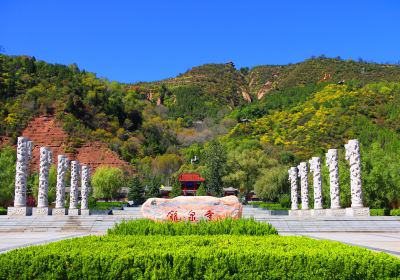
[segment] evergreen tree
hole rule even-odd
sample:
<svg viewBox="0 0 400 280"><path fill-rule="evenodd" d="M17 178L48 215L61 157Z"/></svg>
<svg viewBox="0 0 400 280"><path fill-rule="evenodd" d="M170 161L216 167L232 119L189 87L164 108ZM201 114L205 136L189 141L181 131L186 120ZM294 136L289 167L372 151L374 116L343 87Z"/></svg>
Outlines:
<svg viewBox="0 0 400 280"><path fill-rule="evenodd" d="M172 186L172 190L169 196L172 198L179 196L181 196L182 192L180 183L178 182L180 181L175 180L175 181Z"/></svg>
<svg viewBox="0 0 400 280"><path fill-rule="evenodd" d="M129 189L128 195L128 199L131 201L133 201L133 204L137 205L143 203L145 199L144 194L144 188L141 183L138 176L134 176Z"/></svg>
<svg viewBox="0 0 400 280"><path fill-rule="evenodd" d="M214 196L223 196L223 183L222 178L226 173L227 156L225 148L216 140L212 140L208 145L205 150L205 175L209 191Z"/></svg>
<svg viewBox="0 0 400 280"><path fill-rule="evenodd" d="M196 196L206 196L207 194L206 188L204 184L205 183L201 183L199 187L196 192Z"/></svg>
<svg viewBox="0 0 400 280"><path fill-rule="evenodd" d="M160 190L161 182L159 177L153 177L148 186L146 193L146 198L149 198L160 197Z"/></svg>

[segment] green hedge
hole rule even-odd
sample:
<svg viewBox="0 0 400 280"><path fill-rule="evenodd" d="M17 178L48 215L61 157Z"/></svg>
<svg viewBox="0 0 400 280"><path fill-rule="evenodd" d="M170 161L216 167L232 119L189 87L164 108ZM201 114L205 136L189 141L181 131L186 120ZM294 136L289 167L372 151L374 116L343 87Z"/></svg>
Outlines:
<svg viewBox="0 0 400 280"><path fill-rule="evenodd" d="M385 209L387 208L383 209L370 209L370 215L373 216L388 216L389 214L389 209Z"/></svg>
<svg viewBox="0 0 400 280"><path fill-rule="evenodd" d="M303 237L261 236L232 236L228 235L210 236L171 236L167 237L157 236L109 236L93 236L66 240L41 246L34 246L16 250L0 255L0 279L197 279L361 279L394 279L400 276L400 259L384 253L377 253L372 251L335 242L315 240Z"/></svg>
<svg viewBox="0 0 400 280"><path fill-rule="evenodd" d="M7 209L3 208L0 208L0 215L7 215Z"/></svg>
<svg viewBox="0 0 400 280"><path fill-rule="evenodd" d="M108 234L119 235L168 235L172 236L177 235L216 235L220 234L243 235L253 235L260 236L265 235L278 234L277 230L267 223L261 223L257 222L253 219L226 219L213 221L201 220L197 223L183 222L156 222L145 219L138 219L140 220L123 221L122 223L116 224L113 228L108 230Z"/></svg>
<svg viewBox="0 0 400 280"><path fill-rule="evenodd" d="M393 209L391 210L390 211L390 216L400 216L400 209Z"/></svg>
<svg viewBox="0 0 400 280"><path fill-rule="evenodd" d="M253 205L257 207L264 208L270 210L289 210L289 208L283 206L279 203L275 203L259 201L254 201L256 202L250 202L250 205Z"/></svg>
<svg viewBox="0 0 400 280"><path fill-rule="evenodd" d="M128 204L125 202L98 202L94 201L91 206L90 209L95 210L110 210L114 208L117 208L126 206Z"/></svg>

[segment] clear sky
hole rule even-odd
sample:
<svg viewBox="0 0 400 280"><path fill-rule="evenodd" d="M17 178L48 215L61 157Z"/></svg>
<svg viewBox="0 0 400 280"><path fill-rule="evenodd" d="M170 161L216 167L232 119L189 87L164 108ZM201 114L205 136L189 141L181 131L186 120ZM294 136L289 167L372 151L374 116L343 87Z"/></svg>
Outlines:
<svg viewBox="0 0 400 280"><path fill-rule="evenodd" d="M253 1L219 0L158 0L135 1L121 0L0 0L0 43L6 54L13 55L27 54L49 62L66 64L77 63L80 68L97 73L101 77L124 82L151 81L176 76L192 67L206 63L224 63L232 60L237 67L267 64L283 64L301 61L314 55L340 56L344 58L363 59L378 62L400 62L400 1L394 0L337 0L302 1L298 0Z"/></svg>

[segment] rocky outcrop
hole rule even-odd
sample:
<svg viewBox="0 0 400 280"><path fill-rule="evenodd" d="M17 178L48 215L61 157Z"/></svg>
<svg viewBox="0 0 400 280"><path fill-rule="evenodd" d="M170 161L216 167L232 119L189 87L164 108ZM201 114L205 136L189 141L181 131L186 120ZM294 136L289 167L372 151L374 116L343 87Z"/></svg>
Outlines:
<svg viewBox="0 0 400 280"><path fill-rule="evenodd" d="M250 95L247 90L246 90L242 88L241 91L242 96L244 100L248 103L251 103L252 101L252 99Z"/></svg>
<svg viewBox="0 0 400 280"><path fill-rule="evenodd" d="M267 93L272 89L272 83L271 81L267 81L261 88L257 93L257 98L258 100L262 99L265 95Z"/></svg>
<svg viewBox="0 0 400 280"><path fill-rule="evenodd" d="M31 170L38 171L40 157L39 153L40 147L49 147L53 153L53 162L58 162L57 155L66 155L69 160L78 160L81 164L89 166L93 171L100 166L108 166L121 168L127 171L131 171L131 168L128 163L120 159L118 155L109 149L106 144L99 142L88 142L81 145L82 146L71 150L71 145L68 141L68 134L63 129L60 123L56 120L54 116L40 116L31 121L22 133L22 135L29 138L33 143L33 148L31 164L30 166Z"/></svg>

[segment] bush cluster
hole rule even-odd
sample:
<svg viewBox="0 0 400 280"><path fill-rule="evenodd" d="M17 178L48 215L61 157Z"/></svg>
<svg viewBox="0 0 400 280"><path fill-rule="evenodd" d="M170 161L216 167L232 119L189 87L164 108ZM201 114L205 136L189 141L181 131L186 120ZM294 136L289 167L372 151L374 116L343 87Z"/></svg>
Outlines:
<svg viewBox="0 0 400 280"><path fill-rule="evenodd" d="M373 216L388 216L389 214L389 209L370 209L370 215Z"/></svg>
<svg viewBox="0 0 400 280"><path fill-rule="evenodd" d="M400 209L393 209L391 210L390 211L390 216L400 216Z"/></svg>
<svg viewBox="0 0 400 280"><path fill-rule="evenodd" d="M15 250L0 256L0 279L197 279L359 279L384 279L395 278L400 275L400 259L384 254L335 242L319 241L303 237L259 236L236 236L232 235L206 236L172 236L165 238L158 236L109 236L93 236L66 240L46 245Z"/></svg>
<svg viewBox="0 0 400 280"><path fill-rule="evenodd" d="M255 206L253 207L257 207L264 208L270 210L289 210L290 208L282 206L280 203L272 203L260 201L254 201L256 202L251 202L251 205Z"/></svg>
<svg viewBox="0 0 400 280"><path fill-rule="evenodd" d="M7 215L7 209L3 208L0 207L0 215Z"/></svg>
<svg viewBox="0 0 400 280"><path fill-rule="evenodd" d="M185 235L218 235L222 234L239 235L250 235L257 236L274 235L278 234L277 230L268 223L261 223L257 222L253 219L226 219L213 221L201 220L197 223L185 222L156 222L144 219L137 219L139 220L124 221L120 224L116 224L113 228L108 230L108 235L162 235L166 236Z"/></svg>

